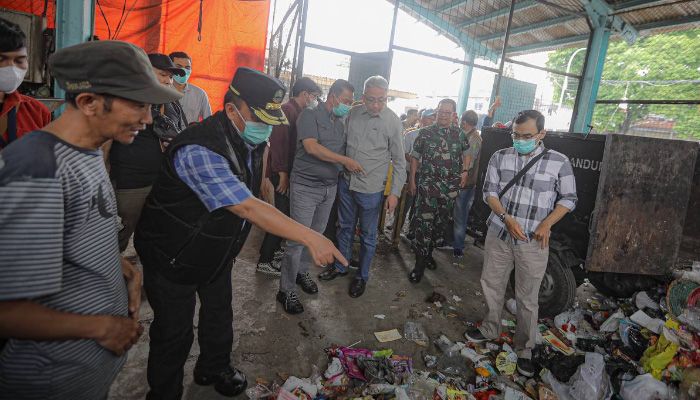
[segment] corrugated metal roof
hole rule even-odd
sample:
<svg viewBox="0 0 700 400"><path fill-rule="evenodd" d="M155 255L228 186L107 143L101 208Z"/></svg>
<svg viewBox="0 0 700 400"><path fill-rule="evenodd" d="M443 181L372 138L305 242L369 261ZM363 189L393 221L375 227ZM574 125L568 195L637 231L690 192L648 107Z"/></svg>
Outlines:
<svg viewBox="0 0 700 400"><path fill-rule="evenodd" d="M509 55L577 45L587 40L590 30L582 2L578 0L517 0L515 7L509 41ZM508 19L510 0L400 0L402 9L427 22L438 30L454 38L465 35L496 53L501 52ZM696 27L700 27L700 0L606 0L616 15L639 30L642 35Z"/></svg>

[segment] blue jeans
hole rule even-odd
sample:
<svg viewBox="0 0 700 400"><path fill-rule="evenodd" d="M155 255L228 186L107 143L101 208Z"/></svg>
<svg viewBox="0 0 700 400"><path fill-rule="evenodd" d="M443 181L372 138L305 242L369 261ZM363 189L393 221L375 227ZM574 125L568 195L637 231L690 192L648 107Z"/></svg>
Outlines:
<svg viewBox="0 0 700 400"><path fill-rule="evenodd" d="M455 202L454 211L454 228L453 232L454 238L453 248L456 250L464 250L464 245L466 233L466 228L469 214L475 195L475 187L468 188L460 190Z"/></svg>
<svg viewBox="0 0 700 400"><path fill-rule="evenodd" d="M362 193L349 190L349 184L344 178L340 178L338 185L339 200L338 207L338 220L339 226L337 236L339 250L348 261L352 259L352 246L356 221L359 216L361 246L360 253L360 276L364 281L368 281L369 275L369 269L375 252L378 232L378 221L382 206L383 192L371 193ZM336 261L335 268L344 273L346 268Z"/></svg>

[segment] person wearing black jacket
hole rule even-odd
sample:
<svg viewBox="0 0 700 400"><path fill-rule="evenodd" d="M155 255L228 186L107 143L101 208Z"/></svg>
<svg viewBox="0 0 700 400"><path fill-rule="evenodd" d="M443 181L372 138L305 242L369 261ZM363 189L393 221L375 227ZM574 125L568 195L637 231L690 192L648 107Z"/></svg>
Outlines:
<svg viewBox="0 0 700 400"><path fill-rule="evenodd" d="M213 385L216 391L227 396L239 395L247 386L246 375L229 364L233 341L233 325L231 272L235 259L243 246L253 223L266 232L304 244L316 265L326 265L336 259L345 266L347 262L331 242L321 235L292 220L270 205L258 199L262 173L262 157L273 126L288 123L280 107L286 88L279 80L249 68L239 67L224 99L224 110L186 129L171 142L166 151L161 170L147 199L135 233L134 244L144 267L144 289L155 314L150 329L150 348L147 373L150 390L146 399L179 399L182 394L183 369L193 341L193 323L196 296L200 299L198 334L200 353L194 368L194 382L200 385Z"/></svg>
<svg viewBox="0 0 700 400"><path fill-rule="evenodd" d="M118 209L118 215L121 220L121 228L118 233L119 249L123 252L126 248L138 221L146 198L156 178L162 162L164 149L175 136L186 127L187 123L183 109L178 101L170 103L152 106L151 111L153 123L148 125L137 135L132 144L126 145L117 142L113 143L108 151L108 167L110 171L110 177L114 185ZM178 68L167 55L155 53L147 55L158 81L165 86L173 88L173 75L184 76L185 72L183 68Z"/></svg>

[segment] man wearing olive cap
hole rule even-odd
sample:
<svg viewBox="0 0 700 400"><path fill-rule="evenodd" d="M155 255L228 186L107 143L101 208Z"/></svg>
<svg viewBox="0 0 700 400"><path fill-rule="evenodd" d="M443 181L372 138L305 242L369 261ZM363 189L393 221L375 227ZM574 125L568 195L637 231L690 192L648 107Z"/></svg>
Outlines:
<svg viewBox="0 0 700 400"><path fill-rule="evenodd" d="M273 126L288 123L280 105L287 89L279 80L249 68L240 67L236 72L224 99L224 110L181 132L169 145L160 172L148 197L135 233L135 246L144 267L144 285L149 302L154 311L154 319L149 332L151 340L147 374L150 387L147 399L179 399L182 394L183 367L187 359L193 339L193 322L196 295L200 300L198 335L200 354L194 369L194 382L201 385L212 385L222 395L234 396L242 392L247 386L245 375L230 365L230 355L233 343L231 270L253 224L272 234L304 244L317 265L329 264L336 258L345 266L346 261L325 237L290 219L270 205L257 199L262 177L262 156Z"/></svg>
<svg viewBox="0 0 700 400"><path fill-rule="evenodd" d="M66 93L66 109L61 116L41 130L34 131L13 142L0 154L0 339L7 339L0 353L0 399L105 399L112 382L126 360L125 352L135 343L142 331L138 321L142 275L127 261L120 258L117 242L117 218L115 196L99 148L110 139L127 145L152 120L150 106L175 101L182 95L158 83L145 53L136 46L116 40L85 43L60 50L49 59L49 71Z"/></svg>

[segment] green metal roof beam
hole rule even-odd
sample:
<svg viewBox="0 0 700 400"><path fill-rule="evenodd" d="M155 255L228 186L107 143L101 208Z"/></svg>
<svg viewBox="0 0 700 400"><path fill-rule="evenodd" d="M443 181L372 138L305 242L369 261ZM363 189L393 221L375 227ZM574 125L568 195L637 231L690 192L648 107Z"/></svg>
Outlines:
<svg viewBox="0 0 700 400"><path fill-rule="evenodd" d="M428 9L412 0L397 0L403 5L431 23L442 34L450 38L468 51L474 50L477 56L486 58L493 62L497 61L500 55L490 49L481 42L475 39L456 27L450 24L439 16L435 11Z"/></svg>
<svg viewBox="0 0 700 400"><path fill-rule="evenodd" d="M443 13L451 10L464 4L467 4L469 0L456 0L441 7L437 9L436 8L436 12L441 13Z"/></svg>
<svg viewBox="0 0 700 400"><path fill-rule="evenodd" d="M589 34L581 35L566 37L552 40L545 42L535 43L527 45L516 47L512 47L507 50L507 54L532 52L536 52L536 50L545 49L555 46L562 46L574 43L588 40L589 36Z"/></svg>
<svg viewBox="0 0 700 400"><path fill-rule="evenodd" d="M468 19L458 24L457 27L462 28L469 26L469 25L485 21L503 16L509 14L511 8L507 7L505 8L499 9L487 14ZM524 0L526 1L521 1L515 4L514 11L522 10L528 8L536 6L540 3L534 0Z"/></svg>
<svg viewBox="0 0 700 400"><path fill-rule="evenodd" d="M616 13L632 10L641 6L645 6L653 4L662 4L665 0L628 0L612 5L613 8Z"/></svg>
<svg viewBox="0 0 700 400"><path fill-rule="evenodd" d="M567 15L552 19L511 29L510 36L529 32L561 24L582 18L581 16L574 14L570 15ZM500 38L504 36L506 32L496 32L488 35L477 37L476 40L483 41L488 41Z"/></svg>

